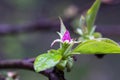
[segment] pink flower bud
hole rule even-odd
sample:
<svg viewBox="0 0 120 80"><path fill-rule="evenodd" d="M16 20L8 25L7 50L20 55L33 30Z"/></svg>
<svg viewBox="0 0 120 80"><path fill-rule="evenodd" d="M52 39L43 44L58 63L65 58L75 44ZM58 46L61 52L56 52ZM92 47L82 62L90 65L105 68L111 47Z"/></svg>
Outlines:
<svg viewBox="0 0 120 80"><path fill-rule="evenodd" d="M62 38L62 42L68 41L69 43L71 40L70 34L68 30L67 29Z"/></svg>

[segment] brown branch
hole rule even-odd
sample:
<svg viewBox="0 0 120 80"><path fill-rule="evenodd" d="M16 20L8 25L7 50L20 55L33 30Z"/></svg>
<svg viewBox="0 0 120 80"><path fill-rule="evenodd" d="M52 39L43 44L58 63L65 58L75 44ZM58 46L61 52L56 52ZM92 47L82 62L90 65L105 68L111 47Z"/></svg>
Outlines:
<svg viewBox="0 0 120 80"><path fill-rule="evenodd" d="M12 34L16 35L20 33L25 33L34 32L42 30L51 30L58 31L60 26L60 23L58 18L54 19L42 18L40 20L36 21L32 21L27 24L21 25L14 25L4 24L0 24L0 36L11 35L11 34L14 35ZM98 26L97 27L97 31L99 31L104 34L107 35L120 35L120 27L119 27L120 25L109 26L105 26L102 25ZM81 9L79 10L78 15L77 13L73 18L67 18L63 20L64 24L65 24L67 29L72 30L73 30L72 26L71 24L74 18L74 17L78 17L80 15L79 13L81 13L87 10L93 3L93 0L92 2L88 4ZM113 8L113 6L102 3L101 7L100 8L101 10L105 9L103 8L106 7L110 9L112 6ZM109 29L107 28L110 27ZM115 0L114 2L116 2Z"/></svg>
<svg viewBox="0 0 120 80"><path fill-rule="evenodd" d="M0 60L0 69L21 69L30 70L35 72L33 66L34 58L30 58L32 59L18 60ZM56 68L52 70L50 69L51 70L46 70L39 73L42 74L47 77L50 79L48 80L65 80L64 75L64 73L63 72L56 69ZM60 76L61 75L63 76Z"/></svg>
<svg viewBox="0 0 120 80"><path fill-rule="evenodd" d="M17 25L1 24L0 27L0 36L10 35L12 34L16 35L20 33L26 33L38 31L43 30L51 30L58 31L59 29L60 23L58 18L56 19L51 19L41 18L40 20L36 21L31 21L30 23L22 25ZM105 35L111 35L109 36L113 35L115 36L116 34L116 36L120 35L120 25L109 26L105 26L101 25L99 26L97 26L97 31L100 31L103 35L107 36ZM103 10L105 6L106 7L110 9L112 7L118 5L116 4L117 5L112 5L112 6L107 4L103 1L111 1L113 4L113 2L118 3L120 3L120 1L118 0L114 1L116 0L102 0L103 2L101 5L100 9ZM68 18L63 20L65 25L66 25L67 29L72 30L73 30L71 23L72 23L73 19L74 18ZM93 1L90 1L92 2L86 5L87 6L82 7L78 13L78 15L77 13L74 17L78 17L80 15L79 13L81 13L85 11L93 4ZM109 27L111 28L108 28Z"/></svg>
<svg viewBox="0 0 120 80"><path fill-rule="evenodd" d="M27 24L29 25L18 26L14 27L10 25L0 25L0 36L11 35L12 34L16 35L20 33L26 33L38 31L43 30L48 30L59 31L59 26L60 26L58 18L57 20L50 20L52 21L48 20L47 21L43 20L44 21L41 20L35 23ZM97 27L97 31L101 32L103 35L108 36L112 36L112 35L116 36L120 35L120 25L106 26L98 25ZM68 20L64 20L64 22L67 28L68 29L73 31L71 24L70 26L71 20L72 19L66 19Z"/></svg>
<svg viewBox="0 0 120 80"><path fill-rule="evenodd" d="M120 0L101 0L102 2L102 3L110 5L113 5L120 4Z"/></svg>
<svg viewBox="0 0 120 80"><path fill-rule="evenodd" d="M41 19L41 20L29 23L29 24L22 25L16 26L18 25L12 25L4 24L0 25L0 35L2 36L14 34L17 35L15 34L24 33L33 32L43 30L55 30L55 31L59 29L60 24L59 19L53 20L45 19ZM64 20L66 27L71 26L69 24L71 21L71 19L67 19L65 20ZM68 28L71 29L71 27Z"/></svg>

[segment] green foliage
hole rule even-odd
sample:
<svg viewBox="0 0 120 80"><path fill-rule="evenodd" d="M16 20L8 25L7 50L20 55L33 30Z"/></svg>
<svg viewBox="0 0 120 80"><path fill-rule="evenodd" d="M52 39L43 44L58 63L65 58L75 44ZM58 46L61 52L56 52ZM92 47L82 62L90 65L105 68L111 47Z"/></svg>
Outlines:
<svg viewBox="0 0 120 80"><path fill-rule="evenodd" d="M69 58L67 58L71 56L69 56L70 54L71 49L73 45L74 44L68 45L67 43L63 43L65 44L62 44L62 48L61 48L57 50L52 49L47 52L49 53L45 53L40 55L35 59L34 66L35 71L38 72L51 68L57 65L57 68L61 70L64 70L68 62Z"/></svg>
<svg viewBox="0 0 120 80"><path fill-rule="evenodd" d="M64 57L62 58L65 58L69 56L70 56L72 48L74 44L75 43L70 44L64 51L63 55Z"/></svg>
<svg viewBox="0 0 120 80"><path fill-rule="evenodd" d="M101 33L97 32L95 32L95 28L96 28L94 25L95 19L101 2L100 0L96 0L92 7L89 9L86 15L87 16L81 16L79 23L79 27L76 30L80 36L78 40L76 42L73 38L72 40L69 34L68 36L67 34L66 36L66 31L68 31L63 23L62 19L60 18L59 17L61 26L60 33L58 32L59 36L60 34L60 39L57 39L53 42L60 42L60 48L56 50L52 49L47 52L49 53L42 54L38 56L35 60L34 65L34 69L35 67L36 72L38 72L51 68L55 66L62 71L66 69L68 72L71 71L72 66L74 61L72 56L75 54L103 54L116 53L120 53L120 45L118 44L114 41L110 39L106 38L102 38L102 37ZM76 46L78 47L73 48L73 47L75 43L80 43ZM65 41L61 40L64 38L67 40ZM67 33L68 34L69 32Z"/></svg>
<svg viewBox="0 0 120 80"><path fill-rule="evenodd" d="M13 78L9 77L7 77L6 80L15 80Z"/></svg>
<svg viewBox="0 0 120 80"><path fill-rule="evenodd" d="M94 32L93 35L95 38L101 38L102 37L101 33L97 32Z"/></svg>
<svg viewBox="0 0 120 80"><path fill-rule="evenodd" d="M94 24L97 13L98 12L101 1L102 0L96 0L94 4L92 6L88 11L86 15L86 22L88 30L88 33L91 34L92 34L92 31Z"/></svg>
<svg viewBox="0 0 120 80"><path fill-rule="evenodd" d="M48 69L54 67L58 62L59 64L60 59L61 61L62 56L60 54L52 53L45 53L41 55L40 55L35 59L34 66L35 71L38 72Z"/></svg>
<svg viewBox="0 0 120 80"><path fill-rule="evenodd" d="M81 41L82 39L82 41L91 39L96 38L100 38L101 36L101 34L99 33L95 33L95 30L96 26L94 26L95 19L99 8L100 6L101 1L100 0L96 0L92 6L87 12L85 16L82 15L79 22L79 26L76 30L79 35L81 36L80 39Z"/></svg>
<svg viewBox="0 0 120 80"><path fill-rule="evenodd" d="M74 62L73 58L69 57L68 56L68 61L66 65L68 73L69 72L70 72L73 66L73 62Z"/></svg>
<svg viewBox="0 0 120 80"><path fill-rule="evenodd" d="M59 62L60 63L56 65L57 68L61 70L64 70L68 61L69 60L62 60Z"/></svg>
<svg viewBox="0 0 120 80"><path fill-rule="evenodd" d="M101 54L114 53L120 53L120 46L115 42L109 39L105 38L101 39L98 39L88 40L78 45L74 50L74 52L78 52L82 54Z"/></svg>

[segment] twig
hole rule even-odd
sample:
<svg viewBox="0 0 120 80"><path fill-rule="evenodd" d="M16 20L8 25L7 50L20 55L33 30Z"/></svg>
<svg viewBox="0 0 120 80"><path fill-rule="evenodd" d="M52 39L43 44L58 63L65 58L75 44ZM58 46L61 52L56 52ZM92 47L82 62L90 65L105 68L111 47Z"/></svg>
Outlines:
<svg viewBox="0 0 120 80"><path fill-rule="evenodd" d="M34 58L30 58L32 59L18 60L1 60L0 63L0 69L21 69L30 70L35 72L33 66ZM65 80L64 77L64 73L58 70L57 69L57 73L56 74L56 69L51 70L50 68L50 70L46 70L41 72L40 73L49 78L49 80ZM58 76L61 74L62 74L62 76ZM62 78L63 79L61 79L61 78Z"/></svg>
<svg viewBox="0 0 120 80"><path fill-rule="evenodd" d="M55 31L59 29L60 24L59 19L53 20L45 19L41 19L41 20L29 23L29 24L22 25L16 26L18 25L12 25L4 24L0 25L0 36L11 35L12 34L16 34L14 35L21 33L25 33L34 32L42 30L55 30ZM67 28L68 26L70 30L72 27L71 28L69 24L71 21L71 19L67 19L65 20L64 21Z"/></svg>
<svg viewBox="0 0 120 80"><path fill-rule="evenodd" d="M51 21L53 20L42 20L44 21L41 20L35 23L32 23L27 25L17 26L15 27L11 25L0 25L0 36L12 35L16 35L20 33L27 33L34 32L42 30L48 30L59 31L59 28L60 24L58 19L56 20ZM112 35L116 36L120 35L120 25L105 26L99 25L98 24L97 29L96 31L101 32L103 35L108 36L112 36ZM68 20L64 20L64 22L67 28L68 29L73 31L73 29L71 25L70 24L72 19L66 19ZM109 29L107 28L110 27Z"/></svg>

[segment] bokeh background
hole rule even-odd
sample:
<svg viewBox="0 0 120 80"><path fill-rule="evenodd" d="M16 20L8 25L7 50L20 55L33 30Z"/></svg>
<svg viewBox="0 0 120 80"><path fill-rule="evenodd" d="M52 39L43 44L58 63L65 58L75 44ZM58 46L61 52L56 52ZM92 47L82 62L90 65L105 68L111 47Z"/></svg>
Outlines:
<svg viewBox="0 0 120 80"><path fill-rule="evenodd" d="M58 21L58 16L60 16L64 19L68 19L72 18L74 23L74 20L79 18L81 14L84 14L86 10L90 7L94 0L0 0L0 29L4 29L6 26L10 28L18 28L18 27L30 24L40 20L45 20L45 21L49 20ZM7 59L25 59L33 57L35 57L40 54L45 52L50 49L51 49L50 45L53 40L57 38L59 38L57 34L56 33L56 29L50 29L44 28L44 30L40 29L42 30L26 33L12 34L4 35L0 34L0 60ZM67 80L119 80L120 78L120 55L115 54L113 55L106 55L103 59L99 59L93 55L82 55L78 56L77 55L78 59L70 73L65 73ZM101 7L97 16L96 23L95 23L98 27L102 27L103 32L103 36L106 37L110 38L118 42L120 41L119 31L120 30L120 6L119 0L103 0L104 3L102 3ZM20 80L47 80L47 78L42 75L30 71L24 70L6 70L8 71L17 71L20 77ZM75 37L79 35L75 34L73 28L71 31L71 37ZM109 29L113 29L112 31L113 33L108 33ZM57 44L52 48L57 48L59 44ZM119 29L118 31L117 29L117 35L115 35L116 29L115 28ZM73 23L68 23L70 24L74 27ZM0 72L4 72L5 70L0 70ZM59 30L59 26L58 28L57 30ZM11 27L8 26L10 25Z"/></svg>

